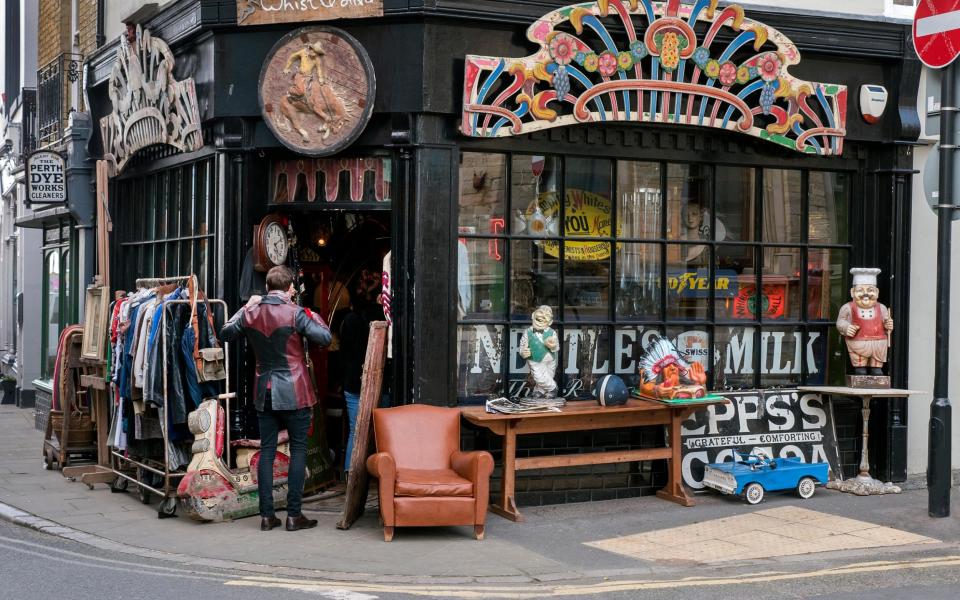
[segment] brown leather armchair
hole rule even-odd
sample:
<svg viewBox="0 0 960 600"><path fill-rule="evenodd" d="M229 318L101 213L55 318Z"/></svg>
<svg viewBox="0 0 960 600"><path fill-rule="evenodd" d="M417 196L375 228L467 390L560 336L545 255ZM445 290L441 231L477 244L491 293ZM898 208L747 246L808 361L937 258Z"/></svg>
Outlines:
<svg viewBox="0 0 960 600"><path fill-rule="evenodd" d="M385 541L392 541L395 526L474 525L475 538L482 541L489 496L489 479L493 469L493 460L491 454L482 451L460 452L460 413L457 409L418 405L406 405L398 407L374 410L373 419L377 453L369 457L366 464L371 475L379 480L379 501Z"/></svg>

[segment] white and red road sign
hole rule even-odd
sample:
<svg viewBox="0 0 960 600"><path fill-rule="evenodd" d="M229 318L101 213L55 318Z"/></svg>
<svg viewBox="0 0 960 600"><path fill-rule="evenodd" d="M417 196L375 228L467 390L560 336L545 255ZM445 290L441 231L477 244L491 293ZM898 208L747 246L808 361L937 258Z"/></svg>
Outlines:
<svg viewBox="0 0 960 600"><path fill-rule="evenodd" d="M913 26L913 42L920 60L929 67L939 69L951 64L960 54L960 0L920 0L916 10Z"/></svg>

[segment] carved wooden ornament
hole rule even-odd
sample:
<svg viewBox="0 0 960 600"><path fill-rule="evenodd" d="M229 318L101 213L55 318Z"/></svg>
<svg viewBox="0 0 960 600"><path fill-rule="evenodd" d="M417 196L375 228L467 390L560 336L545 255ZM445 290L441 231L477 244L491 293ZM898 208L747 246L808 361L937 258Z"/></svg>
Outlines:
<svg viewBox="0 0 960 600"><path fill-rule="evenodd" d="M315 21L323 21L350 18L378 17L383 15L383 0L237 0L237 23L241 26L296 22L301 23Z"/></svg>
<svg viewBox="0 0 960 600"><path fill-rule="evenodd" d="M524 134L549 128L585 123L626 122L703 126L733 131L763 139L802 153L818 155L841 155L846 131L847 89L844 85L803 81L788 73L802 59L795 45L779 31L746 17L743 8L735 4L718 8L718 0L693 0L684 4L677 0L599 0L562 7L535 21L526 32L529 40L540 47L536 54L523 58L466 56L461 130L466 136L499 137Z"/></svg>
<svg viewBox="0 0 960 600"><path fill-rule="evenodd" d="M203 141L195 87L192 77L178 82L172 75L175 59L168 45L138 26L135 41L131 44L124 33L121 37L117 57L109 80L108 91L114 110L100 120L104 149L104 157L111 165L113 172L120 172L136 152L151 145L163 144L173 146L184 153L202 148Z"/></svg>
<svg viewBox="0 0 960 600"><path fill-rule="evenodd" d="M260 75L259 98L263 117L269 128L285 146L299 153L314 156L325 156L334 154L353 143L362 132L371 117L376 90L375 74L368 55L358 41L346 32L331 27L317 26L297 30L281 38L267 56Z"/></svg>

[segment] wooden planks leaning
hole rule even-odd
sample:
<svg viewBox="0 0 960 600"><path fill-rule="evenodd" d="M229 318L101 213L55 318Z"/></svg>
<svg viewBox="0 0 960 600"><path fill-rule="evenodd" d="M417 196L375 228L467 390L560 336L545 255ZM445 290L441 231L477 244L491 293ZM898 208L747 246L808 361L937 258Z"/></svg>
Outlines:
<svg viewBox="0 0 960 600"><path fill-rule="evenodd" d="M338 529L348 529L362 513L367 498L369 477L366 466L366 460L371 453L372 423L372 413L379 403L381 397L383 374L386 357L386 345L387 323L383 321L374 321L370 325L367 349L361 383L360 402L357 417L353 451L351 459L343 513L337 525Z"/></svg>

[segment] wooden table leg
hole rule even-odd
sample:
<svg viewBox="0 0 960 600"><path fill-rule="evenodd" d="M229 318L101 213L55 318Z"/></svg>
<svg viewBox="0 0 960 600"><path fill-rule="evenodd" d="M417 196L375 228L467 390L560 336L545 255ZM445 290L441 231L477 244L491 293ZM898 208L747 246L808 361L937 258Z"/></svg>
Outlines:
<svg viewBox="0 0 960 600"><path fill-rule="evenodd" d="M491 512L515 522L522 522L523 518L516 506L514 495L515 493L516 422L512 421L507 425L503 440L502 481L501 500L499 504L493 504L490 508Z"/></svg>
<svg viewBox="0 0 960 600"><path fill-rule="evenodd" d="M683 418L683 409L671 409L671 418L669 427L667 444L671 451L671 457L668 461L668 484L656 494L659 498L677 503L684 506L692 506L696 503L688 494L684 485L681 470L682 462L681 425Z"/></svg>

